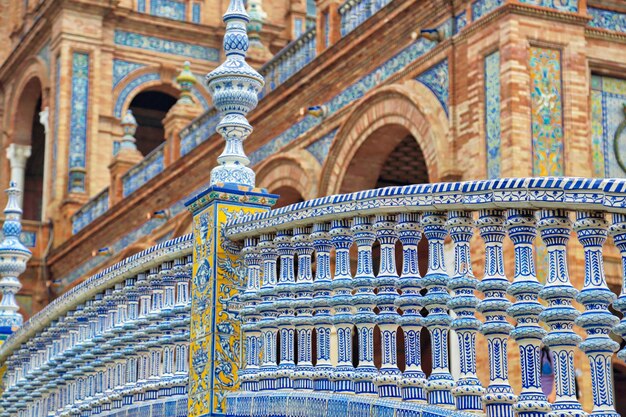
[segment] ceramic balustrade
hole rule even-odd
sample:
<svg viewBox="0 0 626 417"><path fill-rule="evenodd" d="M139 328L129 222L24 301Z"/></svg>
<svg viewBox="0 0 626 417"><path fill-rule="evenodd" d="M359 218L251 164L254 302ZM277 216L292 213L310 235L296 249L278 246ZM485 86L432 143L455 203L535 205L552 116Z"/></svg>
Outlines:
<svg viewBox="0 0 626 417"><path fill-rule="evenodd" d="M88 279L32 318L24 327L12 335L0 349L0 356L6 360L5 389L0 398L1 415L34 417L102 415L129 407L154 401L165 402L186 397L188 381L188 356L190 313L189 283L191 276L191 236L186 236L159 245L132 257Z"/></svg>
<svg viewBox="0 0 626 417"><path fill-rule="evenodd" d="M341 21L340 26L340 31L342 37L347 35L381 9L388 4L391 0L348 0L340 6L339 11Z"/></svg>
<svg viewBox="0 0 626 417"><path fill-rule="evenodd" d="M602 263L602 248L610 231L620 252L626 277L626 181L546 178L394 187L313 200L259 214L242 216L228 223L225 233L233 240L245 240L243 253L248 267L243 314L245 347L254 351L245 355L241 390L227 396L228 406L243 416L255 412L238 407L267 397L279 405L282 397L270 390L289 387L288 400L301 405L312 399L306 391L318 392L330 401L367 402L408 410L419 404L440 407L427 410L455 409L457 413L486 413L488 417L584 415L575 390L574 354L578 348L588 355L594 387L592 415L615 415L611 361L619 346L608 334L626 335L626 325L609 311L611 304L620 311L626 310L626 283L618 299L607 286ZM574 228L585 253L585 280L582 288L574 289L568 275L567 245L575 217ZM555 399L549 402L541 385L541 349L549 348L555 367ZM519 348L522 389L516 396L509 381L509 339ZM547 281L541 285L534 268L538 234L547 249ZM431 335L432 370L428 376L422 371L420 333L425 326ZM503 243L507 235L513 244L514 274L505 275ZM484 388L477 376L477 356L484 357L489 366L489 381ZM424 238L428 244L427 274L421 277L418 244ZM454 252L454 268L446 269L444 253L449 249ZM485 263L481 280L474 276L472 263ZM484 260L470 258L474 247L484 247ZM306 416L307 412L287 409L280 416ZM458 357L449 357L449 343L458 345ZM575 324L588 332L584 340L575 333ZM277 364L277 344L287 367ZM581 315L572 303L575 299L585 307ZM450 359L458 370L452 377ZM477 343L478 332L486 343ZM375 403L375 396L388 402ZM398 347L402 335L404 350Z"/></svg>
<svg viewBox="0 0 626 417"><path fill-rule="evenodd" d="M261 68L259 72L265 79L265 85L260 96L266 95L286 81L315 58L316 54L316 30L314 27L307 30L295 40L290 43L286 46Z"/></svg>

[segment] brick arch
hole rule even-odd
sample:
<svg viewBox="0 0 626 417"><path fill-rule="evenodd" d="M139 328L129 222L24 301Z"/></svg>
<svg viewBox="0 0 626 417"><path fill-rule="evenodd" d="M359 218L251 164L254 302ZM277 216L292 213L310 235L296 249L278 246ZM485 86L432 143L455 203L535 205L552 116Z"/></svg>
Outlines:
<svg viewBox="0 0 626 417"><path fill-rule="evenodd" d="M114 103L113 115L119 119L129 107L134 97L144 91L151 89L155 89L177 97L180 91L174 80L175 75L169 67L143 67L133 71L125 76L113 90ZM208 92L202 92L203 89L194 87L191 92L194 97L205 110L208 110L209 102Z"/></svg>
<svg viewBox="0 0 626 417"><path fill-rule="evenodd" d="M14 109L13 113L8 115L9 119L8 134L12 141L21 144L30 145L30 130L39 93L42 98L42 107L46 106L47 93L49 86L46 64L39 57L32 57L27 61L25 70L21 74L12 93L9 103L8 109Z"/></svg>
<svg viewBox="0 0 626 417"><path fill-rule="evenodd" d="M297 191L306 200L312 199L319 196L318 189L318 180L320 176L321 166L314 156L304 149L300 149L274 155L262 162L255 168L258 187L267 188L271 193L281 188L287 187Z"/></svg>
<svg viewBox="0 0 626 417"><path fill-rule="evenodd" d="M329 151L329 156L324 164L319 188L321 195L341 194L348 169L358 152L367 154L368 148L360 149L375 133L385 140L373 142L370 151L372 158L380 158L391 153L397 144L409 134L414 138L423 153L430 183L438 181L451 169L447 165L454 166L451 152L446 150L450 137L449 122L446 114L433 92L417 81L410 80L403 83L380 88L365 96L351 112L341 126ZM364 159L363 174L368 175L372 174L371 166ZM351 184L349 191L360 189L360 184ZM366 178L363 185L371 188L371 179Z"/></svg>

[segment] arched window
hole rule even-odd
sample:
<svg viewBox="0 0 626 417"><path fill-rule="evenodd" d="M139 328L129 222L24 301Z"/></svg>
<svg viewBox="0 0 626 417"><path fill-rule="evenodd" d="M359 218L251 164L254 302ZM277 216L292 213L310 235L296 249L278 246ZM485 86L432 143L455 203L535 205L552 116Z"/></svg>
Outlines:
<svg viewBox="0 0 626 417"><path fill-rule="evenodd" d="M137 122L138 126L135 136L138 150L145 156L160 145L165 139L164 134L163 119L172 106L176 103L177 99L172 95L159 91L149 90L140 93L133 99L129 107L132 111Z"/></svg>

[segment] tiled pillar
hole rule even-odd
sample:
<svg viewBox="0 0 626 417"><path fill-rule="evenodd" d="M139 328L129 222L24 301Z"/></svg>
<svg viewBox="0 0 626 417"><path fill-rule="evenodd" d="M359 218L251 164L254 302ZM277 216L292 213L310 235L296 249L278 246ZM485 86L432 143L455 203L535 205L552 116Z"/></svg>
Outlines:
<svg viewBox="0 0 626 417"><path fill-rule="evenodd" d="M186 203L193 216L194 250L194 261L191 291L191 325L189 385L189 417L225 414L223 395L228 392L239 389L238 373L240 364L240 352L238 347L242 345L239 319L233 310L231 301L237 298L241 282L233 269L245 266L243 256L236 252L222 233L225 223L236 215L251 214L265 211L276 202L276 197L265 193L261 190L241 191L213 186Z"/></svg>

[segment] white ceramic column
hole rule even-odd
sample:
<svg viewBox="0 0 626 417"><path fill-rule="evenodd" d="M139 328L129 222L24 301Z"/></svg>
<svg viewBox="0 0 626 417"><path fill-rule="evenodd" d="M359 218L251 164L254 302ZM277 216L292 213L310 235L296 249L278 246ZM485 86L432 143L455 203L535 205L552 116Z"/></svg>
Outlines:
<svg viewBox="0 0 626 417"><path fill-rule="evenodd" d="M23 196L25 176L25 171L26 163L31 154L31 146L12 143L7 147L7 158L10 162L11 174L11 181L13 181L21 192L19 196L19 208L23 207Z"/></svg>

